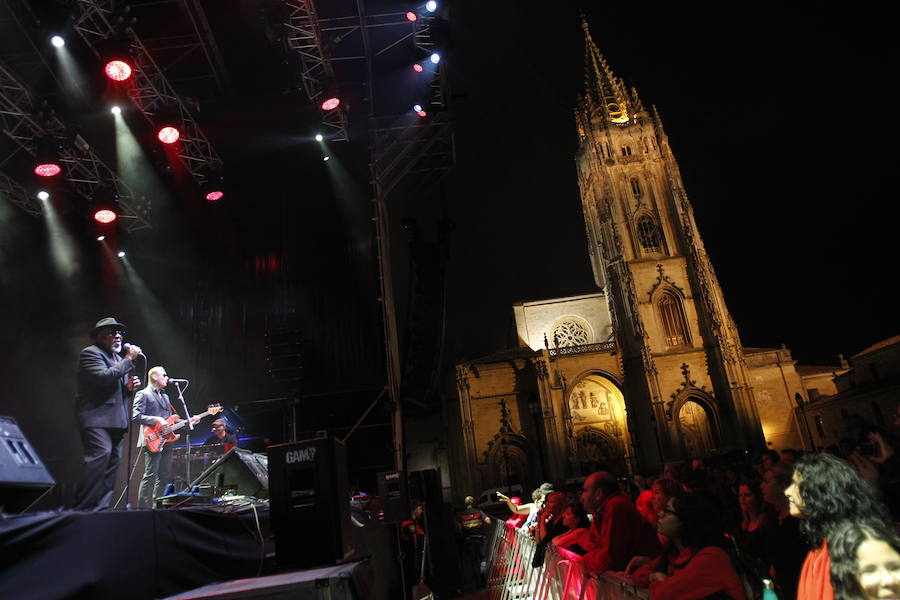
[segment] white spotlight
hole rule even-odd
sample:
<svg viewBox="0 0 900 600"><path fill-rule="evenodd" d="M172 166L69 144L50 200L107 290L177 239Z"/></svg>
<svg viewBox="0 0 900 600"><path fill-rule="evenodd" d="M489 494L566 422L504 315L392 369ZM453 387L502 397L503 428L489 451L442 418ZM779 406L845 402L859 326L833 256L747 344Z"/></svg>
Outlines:
<svg viewBox="0 0 900 600"><path fill-rule="evenodd" d="M98 242L99 241L103 241L105 240L105 236L103 235L101 235L96 238Z"/></svg>
<svg viewBox="0 0 900 600"><path fill-rule="evenodd" d="M425 3L425 7L428 12L435 12L437 8L437 2L434 0L430 0Z"/></svg>
<svg viewBox="0 0 900 600"><path fill-rule="evenodd" d="M420 104L416 104L413 106L413 110L418 113L419 111L420 113L423 109L423 108Z"/></svg>
<svg viewBox="0 0 900 600"><path fill-rule="evenodd" d="M325 156L323 159L323 161L327 161L330 160L330 156Z"/></svg>
<svg viewBox="0 0 900 600"><path fill-rule="evenodd" d="M322 142L324 138L322 134L316 134L315 138L317 142Z"/></svg>
<svg viewBox="0 0 900 600"><path fill-rule="evenodd" d="M121 109L122 108L117 105L116 105L110 108L111 113L115 115L119 115L121 113Z"/></svg>
<svg viewBox="0 0 900 600"><path fill-rule="evenodd" d="M54 35L49 39L52 45L57 48L61 48L65 46L65 42L64 38L58 35Z"/></svg>
<svg viewBox="0 0 900 600"><path fill-rule="evenodd" d="M125 251L119 251L117 255L121 258L124 257L125 257L126 254Z"/></svg>
<svg viewBox="0 0 900 600"><path fill-rule="evenodd" d="M42 190L39 190L36 195L39 200L45 201L49 199L50 198L50 194L46 191Z"/></svg>
<svg viewBox="0 0 900 600"><path fill-rule="evenodd" d="M436 53L432 53L430 57L430 61L434 64L438 64L440 62L441 58L440 54L435 52Z"/></svg>

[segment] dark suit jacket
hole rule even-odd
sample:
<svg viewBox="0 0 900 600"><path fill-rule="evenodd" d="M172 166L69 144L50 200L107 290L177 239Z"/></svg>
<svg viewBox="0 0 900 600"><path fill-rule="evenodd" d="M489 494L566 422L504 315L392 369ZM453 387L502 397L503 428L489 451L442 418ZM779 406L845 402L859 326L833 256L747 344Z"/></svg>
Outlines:
<svg viewBox="0 0 900 600"><path fill-rule="evenodd" d="M171 409L168 395L162 390L162 399L156 391L152 384L151 384L136 393L133 404L132 413L132 421L144 425L153 425L157 423L155 417L167 418L173 414ZM144 446L144 441L143 436L138 436L138 446Z"/></svg>
<svg viewBox="0 0 900 600"><path fill-rule="evenodd" d="M131 359L123 358L116 354L110 353L93 344L82 350L79 357L77 372L76 413L81 427L110 428L128 429L128 413L127 398L129 393L126 387L127 377L135 368Z"/></svg>

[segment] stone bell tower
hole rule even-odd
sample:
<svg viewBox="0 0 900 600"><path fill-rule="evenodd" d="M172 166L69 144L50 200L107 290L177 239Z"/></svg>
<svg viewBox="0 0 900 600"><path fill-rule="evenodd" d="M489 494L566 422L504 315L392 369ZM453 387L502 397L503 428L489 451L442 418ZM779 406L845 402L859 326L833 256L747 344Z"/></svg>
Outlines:
<svg viewBox="0 0 900 600"><path fill-rule="evenodd" d="M576 158L591 263L597 284L604 289L624 367L624 390L629 426L642 469L654 468L665 458L683 457L734 448L761 449L765 445L740 340L695 222L692 207L684 189L679 169L655 106L647 110L634 88L627 88L606 63L584 22L586 79L575 114L580 144Z"/></svg>

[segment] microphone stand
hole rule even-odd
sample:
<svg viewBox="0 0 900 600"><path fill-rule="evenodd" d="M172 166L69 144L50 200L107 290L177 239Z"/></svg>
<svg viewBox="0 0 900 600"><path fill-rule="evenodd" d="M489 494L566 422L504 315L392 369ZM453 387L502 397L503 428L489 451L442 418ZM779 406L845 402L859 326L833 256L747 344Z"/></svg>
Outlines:
<svg viewBox="0 0 900 600"><path fill-rule="evenodd" d="M181 402L182 407L186 416L188 431L185 435L186 439L186 450L185 454L186 462L186 481L189 489L191 484L191 461L190 454L191 450L190 433L194 428L192 417L189 412L179 382L175 381L174 384L178 392L178 397Z"/></svg>
<svg viewBox="0 0 900 600"><path fill-rule="evenodd" d="M129 510L133 508L131 501L130 492L134 467L132 463L133 449L135 444L132 438L132 434L134 430L134 424L132 421L131 416L134 397L139 390L133 388L127 394L126 398L131 401L126 401L126 415L127 429L125 435L126 442L128 446L125 489L125 509ZM142 358L144 365L144 377L141 381L143 385L146 379L147 365L146 358L142 353L132 359L133 363L137 358ZM114 507L115 508L121 500L121 495ZM140 429L137 434L140 435ZM132 375L128 375L129 379Z"/></svg>

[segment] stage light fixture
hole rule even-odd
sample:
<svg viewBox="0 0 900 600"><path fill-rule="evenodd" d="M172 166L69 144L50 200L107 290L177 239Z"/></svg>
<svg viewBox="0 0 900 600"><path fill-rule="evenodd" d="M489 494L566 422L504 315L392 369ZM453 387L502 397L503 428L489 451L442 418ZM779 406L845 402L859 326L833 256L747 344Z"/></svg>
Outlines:
<svg viewBox="0 0 900 600"><path fill-rule="evenodd" d="M420 118L423 118L427 116L427 112L423 110L421 110L416 112Z"/></svg>
<svg viewBox="0 0 900 600"><path fill-rule="evenodd" d="M322 142L324 140L324 136L321 134L316 134L315 136L315 140L318 142Z"/></svg>
<svg viewBox="0 0 900 600"><path fill-rule="evenodd" d="M407 11L405 16L409 22L413 22L417 21L418 17L415 12L409 11Z"/></svg>
<svg viewBox="0 0 900 600"><path fill-rule="evenodd" d="M330 160L330 156L326 156L328 155L324 156L323 161L327 161Z"/></svg>
<svg viewBox="0 0 900 600"><path fill-rule="evenodd" d="M201 186L201 193L206 200L210 202L214 202L223 198L226 190L225 186L224 175L221 168L207 169L203 169L203 177L205 181Z"/></svg>
<svg viewBox="0 0 900 600"><path fill-rule="evenodd" d="M340 99L335 96L330 96L323 101L321 105L321 109L325 111L330 111L336 109L340 104Z"/></svg>
<svg viewBox="0 0 900 600"><path fill-rule="evenodd" d="M178 141L180 137L180 131L174 126L167 125L159 129L157 136L160 141L165 144L172 144Z"/></svg>
<svg viewBox="0 0 900 600"><path fill-rule="evenodd" d="M115 105L111 107L110 112L115 115L117 115L121 114L122 110L120 106L116 105Z"/></svg>
<svg viewBox="0 0 900 600"><path fill-rule="evenodd" d="M415 63L412 68L415 72L420 73L424 71L424 67L420 64L419 63Z"/></svg>
<svg viewBox="0 0 900 600"><path fill-rule="evenodd" d="M215 190L206 194L206 201L216 201L220 199L224 196L224 192L219 190Z"/></svg>
<svg viewBox="0 0 900 600"><path fill-rule="evenodd" d="M42 177L53 177L61 173L61 166L55 162L40 162L34 166L34 173Z"/></svg>
<svg viewBox="0 0 900 600"><path fill-rule="evenodd" d="M105 240L105 236L103 235L101 235L96 238L96 240L101 242Z"/></svg>
<svg viewBox="0 0 900 600"><path fill-rule="evenodd" d="M107 62L104 67L104 71L108 78L117 82L127 81L132 75L133 69L130 63L123 60L115 59Z"/></svg>
<svg viewBox="0 0 900 600"><path fill-rule="evenodd" d="M414 112L421 112L423 109L423 107L419 104L415 104L413 107Z"/></svg>
<svg viewBox="0 0 900 600"><path fill-rule="evenodd" d="M45 190L41 190L37 192L36 197L40 200L45 201L49 199L50 198L50 194L46 191Z"/></svg>
<svg viewBox="0 0 900 600"><path fill-rule="evenodd" d="M126 256L126 255L125 251L119 251L117 254L118 257L122 258Z"/></svg>
<svg viewBox="0 0 900 600"><path fill-rule="evenodd" d="M111 223L116 220L117 216L115 212L109 209L104 208L96 211L93 216L94 220L99 223L103 224L107 224Z"/></svg>
<svg viewBox="0 0 900 600"><path fill-rule="evenodd" d="M52 45L57 48L61 48L65 46L65 41L63 37L59 35L54 35L49 39Z"/></svg>
<svg viewBox="0 0 900 600"><path fill-rule="evenodd" d="M425 7L428 12L435 12L437 9L437 2L434 0L430 0L425 3Z"/></svg>
<svg viewBox="0 0 900 600"><path fill-rule="evenodd" d="M437 64L440 62L441 58L440 54L436 52L430 55L430 60L433 64Z"/></svg>
<svg viewBox="0 0 900 600"><path fill-rule="evenodd" d="M35 143L36 149L35 160L33 164L33 172L40 177L53 177L58 175L62 172L62 167L59 158L59 144L52 137L47 136L37 139Z"/></svg>

